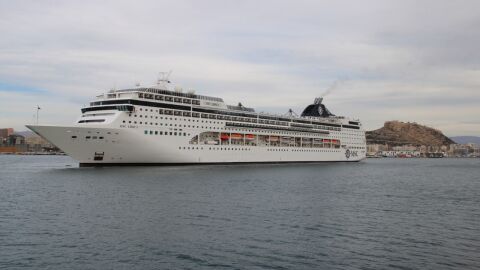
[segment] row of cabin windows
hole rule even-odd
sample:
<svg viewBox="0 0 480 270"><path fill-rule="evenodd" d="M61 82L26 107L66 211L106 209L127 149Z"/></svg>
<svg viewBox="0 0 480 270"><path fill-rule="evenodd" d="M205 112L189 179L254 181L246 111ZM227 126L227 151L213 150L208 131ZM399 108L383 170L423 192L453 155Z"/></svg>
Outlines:
<svg viewBox="0 0 480 270"><path fill-rule="evenodd" d="M98 136L100 137L96 136L86 136L85 139L104 139L104 137L102 136ZM76 136L71 136L72 139L76 139L78 137Z"/></svg>
<svg viewBox="0 0 480 270"><path fill-rule="evenodd" d="M186 132L170 132L164 131L166 132L160 131L144 130L144 134L147 135L162 135L179 136L187 136L187 134ZM191 135L189 134L188 134L189 137Z"/></svg>
<svg viewBox="0 0 480 270"><path fill-rule="evenodd" d="M219 130L222 128L216 127L199 126L191 125L183 125L183 127L193 128L210 129L215 129ZM182 125L180 124L171 124L165 123L165 126L176 127L182 127ZM145 122L146 123L140 122L139 123L139 124L143 124L148 125L148 124L153 125L159 125L159 123L155 122L156 123L150 122L151 123ZM137 121L133 121L133 124L137 124ZM164 124L160 122L160 126L164 126ZM132 124L132 121L128 121L129 124ZM126 123L125 119L121 122Z"/></svg>
<svg viewBox="0 0 480 270"><path fill-rule="evenodd" d="M200 118L209 119L213 119L242 122L255 123L265 124L272 125L289 126L289 122L280 121L268 120L253 118L241 117L225 115L211 114L204 113L192 112L173 110L163 109L158 109L159 114L172 115L179 116ZM312 127L317 129L332 130L339 131L342 129L338 127L323 126L321 125L308 125L303 124L307 127ZM302 125L298 123L293 123L296 125Z"/></svg>
<svg viewBox="0 0 480 270"><path fill-rule="evenodd" d="M198 120L192 119L187 119L183 118L183 121L194 122L208 123L215 124L222 124L222 123L218 121L214 121L202 120L201 121L197 119ZM166 117L165 116L165 120L169 120L182 121L182 118L178 118ZM133 117L140 117L148 118L148 115L143 115L145 116L139 115L137 116L136 113ZM155 120L156 119L158 119L163 120L164 118L162 117L158 118L158 116L155 116ZM129 117L132 117L132 116L132 114L129 114ZM153 116L152 116L149 117L152 119L154 118Z"/></svg>
<svg viewBox="0 0 480 270"><path fill-rule="evenodd" d="M341 152L338 150L321 150L297 149L267 149L267 151L274 152L302 152ZM253 149L251 148L233 148L213 147L209 147L208 150L229 151L250 151ZM203 150L203 147L179 147L180 150Z"/></svg>
<svg viewBox="0 0 480 270"><path fill-rule="evenodd" d="M228 120L242 122L258 123L263 124L275 125L288 126L288 122L280 121L268 120L252 118L248 118L232 116L224 115L212 114L202 113L183 111L164 109L154 110L160 114L180 116L202 118L224 120ZM333 127L316 124L305 124L294 122L290 124L293 126L320 129L326 130L339 131L342 129L338 127ZM150 112L153 112L153 109L150 109ZM139 110L141 111L144 109L140 108ZM146 108L145 111L149 111ZM142 115L139 116L142 117Z"/></svg>
<svg viewBox="0 0 480 270"><path fill-rule="evenodd" d="M284 151L301 152L340 152L340 150L325 150L307 149L267 149L267 151Z"/></svg>
<svg viewBox="0 0 480 270"><path fill-rule="evenodd" d="M231 148L213 147L209 147L208 150L226 150L243 151L250 151L253 149L245 148ZM180 150L203 150L203 147L179 147Z"/></svg>
<svg viewBox="0 0 480 270"><path fill-rule="evenodd" d="M163 101L179 103L186 104L200 105L200 100L182 98L178 97L174 97L170 96L159 95L144 93L140 93L138 94L139 98L150 99Z"/></svg>
<svg viewBox="0 0 480 270"><path fill-rule="evenodd" d="M240 122L256 123L272 125L278 125L282 126L289 127L288 122L277 121L269 120L265 120L252 118L236 117L234 116L220 115L201 113L180 111L174 110L168 110L158 109L159 114L171 115L188 117L192 117L208 119L228 120ZM305 126L309 126L317 129L330 130L340 131L340 128L326 126L316 125L303 125ZM292 127L302 125L300 124L296 124L292 123Z"/></svg>

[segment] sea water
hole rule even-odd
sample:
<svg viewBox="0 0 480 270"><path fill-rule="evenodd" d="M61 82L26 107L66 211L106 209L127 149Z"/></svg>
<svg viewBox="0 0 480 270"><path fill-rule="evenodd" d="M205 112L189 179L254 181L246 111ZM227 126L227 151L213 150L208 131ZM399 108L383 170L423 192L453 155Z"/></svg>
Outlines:
<svg viewBox="0 0 480 270"><path fill-rule="evenodd" d="M212 166L79 168L77 163L65 156L4 156L0 157L0 269L328 269L480 269L480 159L371 159L356 163Z"/></svg>

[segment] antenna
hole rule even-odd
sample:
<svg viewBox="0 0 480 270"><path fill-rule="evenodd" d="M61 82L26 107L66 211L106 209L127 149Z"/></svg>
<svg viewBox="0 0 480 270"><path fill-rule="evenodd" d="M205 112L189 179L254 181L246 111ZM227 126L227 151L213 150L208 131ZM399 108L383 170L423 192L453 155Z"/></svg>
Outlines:
<svg viewBox="0 0 480 270"><path fill-rule="evenodd" d="M41 109L37 104L36 113L36 123L38 126L39 122L39 110Z"/></svg>
<svg viewBox="0 0 480 270"><path fill-rule="evenodd" d="M287 116L292 117L298 117L298 114L297 114L290 108L286 114Z"/></svg>
<svg viewBox="0 0 480 270"><path fill-rule="evenodd" d="M170 83L170 82L169 78L172 72L172 70L168 71L170 72L159 72L159 73L157 81L157 85L163 84Z"/></svg>

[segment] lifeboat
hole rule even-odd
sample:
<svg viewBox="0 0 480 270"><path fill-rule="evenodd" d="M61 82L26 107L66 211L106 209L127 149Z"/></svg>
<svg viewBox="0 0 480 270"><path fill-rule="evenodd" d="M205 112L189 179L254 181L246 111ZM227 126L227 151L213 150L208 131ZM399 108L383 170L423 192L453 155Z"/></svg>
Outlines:
<svg viewBox="0 0 480 270"><path fill-rule="evenodd" d="M330 141L334 144L338 144L339 142L339 140L332 140Z"/></svg>
<svg viewBox="0 0 480 270"><path fill-rule="evenodd" d="M251 134L246 134L245 137L247 140L251 140L255 139L255 135Z"/></svg>
<svg viewBox="0 0 480 270"><path fill-rule="evenodd" d="M234 139L243 139L243 135L241 134L240 134L234 133L236 134L231 134L231 138Z"/></svg>
<svg viewBox="0 0 480 270"><path fill-rule="evenodd" d="M325 143L329 143L332 141L328 139L323 139L322 142Z"/></svg>
<svg viewBox="0 0 480 270"><path fill-rule="evenodd" d="M229 140L230 136L229 134L223 133L221 135L221 140L226 141L224 140Z"/></svg>
<svg viewBox="0 0 480 270"><path fill-rule="evenodd" d="M279 137L277 136L270 136L270 141L273 142L278 142L279 141Z"/></svg>

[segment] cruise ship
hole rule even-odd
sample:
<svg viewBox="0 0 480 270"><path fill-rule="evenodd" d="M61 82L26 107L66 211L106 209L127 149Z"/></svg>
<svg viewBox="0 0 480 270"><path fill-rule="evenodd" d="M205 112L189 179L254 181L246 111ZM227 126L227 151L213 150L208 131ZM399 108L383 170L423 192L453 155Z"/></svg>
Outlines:
<svg viewBox="0 0 480 270"><path fill-rule="evenodd" d="M186 92L172 85L168 78L158 80L157 85L150 87L142 87L138 85L132 89L111 90L98 96L87 106L81 109L81 114L75 123L67 126L47 125L31 125L27 127L53 144L79 162L80 166L210 164L309 162L345 162L360 161L366 157L366 142L365 131L359 120L332 114L323 103L323 98L316 98L313 104L307 106L300 116L291 112L284 115L264 113L242 105L227 105L222 98L195 94L193 91Z"/></svg>

